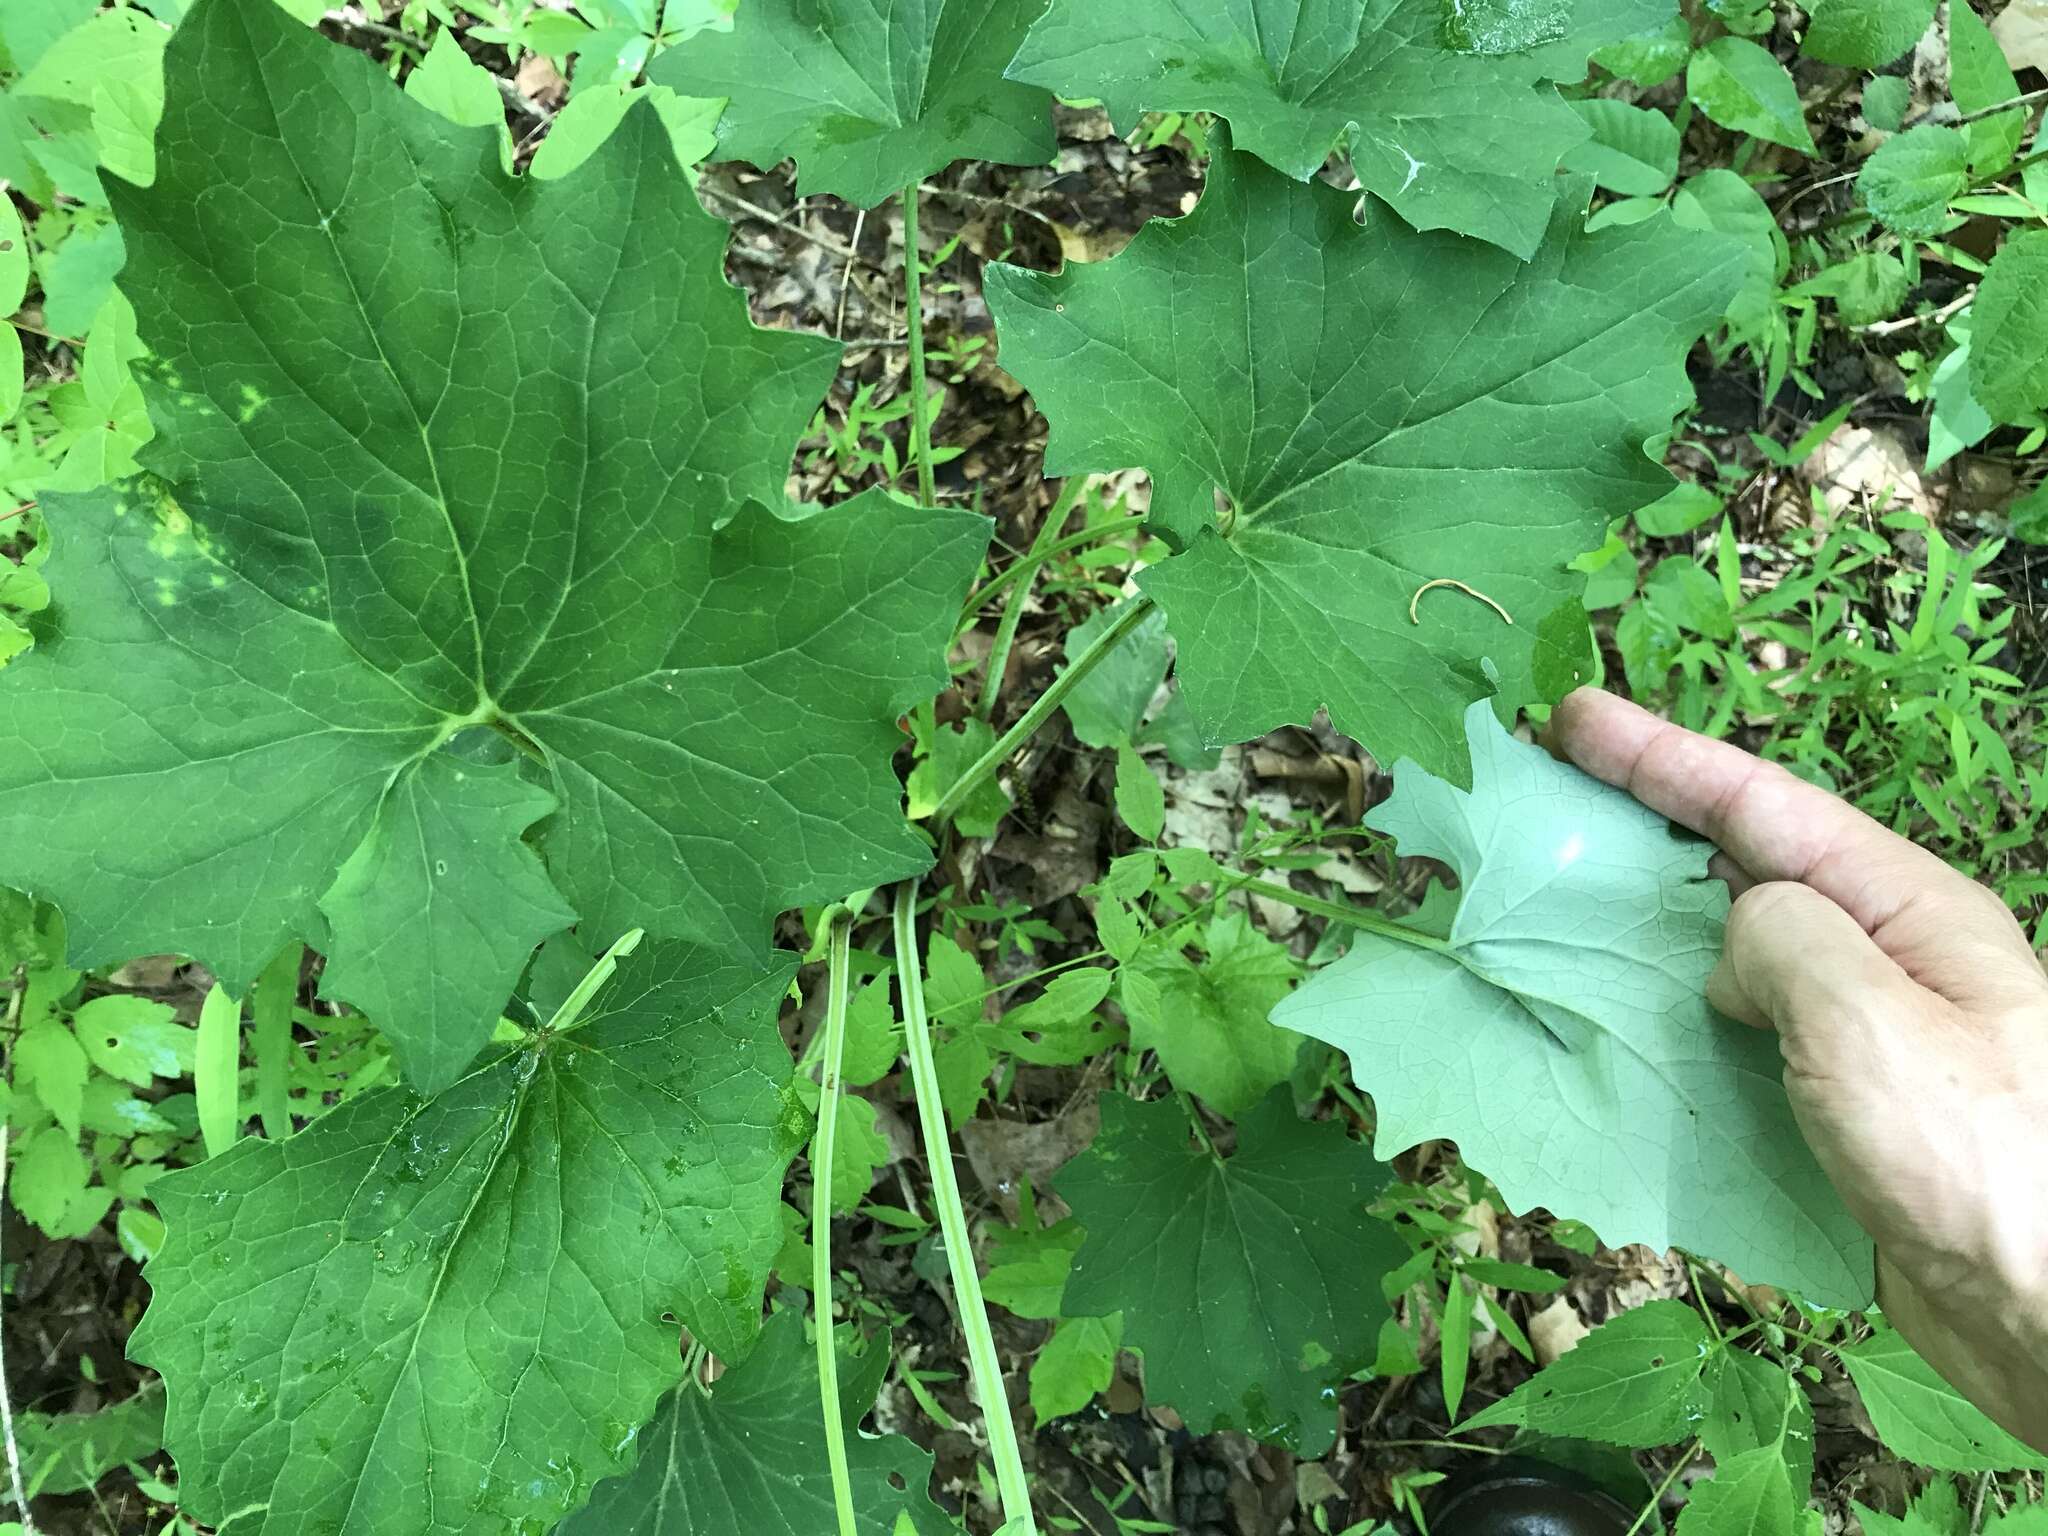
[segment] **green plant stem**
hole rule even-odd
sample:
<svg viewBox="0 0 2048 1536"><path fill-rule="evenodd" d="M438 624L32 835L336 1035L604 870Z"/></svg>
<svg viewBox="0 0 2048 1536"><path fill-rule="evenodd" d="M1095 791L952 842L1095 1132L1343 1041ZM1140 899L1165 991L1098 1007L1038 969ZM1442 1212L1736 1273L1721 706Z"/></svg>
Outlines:
<svg viewBox="0 0 2048 1536"><path fill-rule="evenodd" d="M614 973L620 959L634 951L644 936L644 930L636 927L620 937L595 963L561 1003L543 1028L543 1034L556 1035L570 1031L582 1023L585 1010Z"/></svg>
<svg viewBox="0 0 2048 1536"><path fill-rule="evenodd" d="M291 1030L304 950L304 945L294 940L285 947L258 979L251 1001L257 1106L266 1137L277 1141L292 1134L293 1126L289 1105L290 1068L295 1047Z"/></svg>
<svg viewBox="0 0 2048 1536"><path fill-rule="evenodd" d="M1656 1511L1665 1495L1698 1453L1701 1441L1694 1439L1655 1488L1624 1536L1635 1536Z"/></svg>
<svg viewBox="0 0 2048 1536"><path fill-rule="evenodd" d="M1040 566L1064 553L1100 542L1105 538L1140 526L1140 519L1118 515L1092 524L1038 551L1020 558L971 593L963 605L961 627L965 626L990 601L1018 581L1034 575Z"/></svg>
<svg viewBox="0 0 2048 1536"><path fill-rule="evenodd" d="M1074 686L1092 671L1155 607L1151 598L1141 596L1128 603L1121 614L1091 642L1049 685L1018 720L946 790L931 814L934 826L946 824L986 778L994 774L1051 716Z"/></svg>
<svg viewBox="0 0 2048 1536"><path fill-rule="evenodd" d="M1775 1329L1806 1346L1818 1349L1830 1354L1838 1354L1841 1346L1821 1339L1797 1327L1763 1315L1750 1299L1743 1288L1731 1279L1725 1267L1710 1259L1686 1253L1684 1257L1689 1269L1694 1271L1697 1291L1696 1264L1702 1263L1715 1272L1726 1294L1733 1299L1749 1314L1752 1322L1722 1337L1722 1344L1732 1344L1753 1329L1762 1330Z"/></svg>
<svg viewBox="0 0 2048 1536"><path fill-rule="evenodd" d="M1235 888L1289 905L1299 910L1419 947L1446 952L1450 947L1446 942L1408 927L1373 911L1308 895L1283 884L1233 874L1228 877Z"/></svg>
<svg viewBox="0 0 2048 1536"><path fill-rule="evenodd" d="M692 1341L685 1353L683 1368L683 1379L690 1387L701 1395L708 1395L708 1389L703 1377L703 1364L709 1353L705 1345Z"/></svg>
<svg viewBox="0 0 2048 1536"><path fill-rule="evenodd" d="M1506 1447L1496 1447L1478 1443L1449 1440L1417 1439L1369 1439L1355 1442L1361 1446L1388 1447L1440 1448L1472 1453L1504 1456L1517 1454Z"/></svg>
<svg viewBox="0 0 2048 1536"><path fill-rule="evenodd" d="M1046 558L1046 552L1087 484L1084 476L1071 477L1042 522L1026 555L1018 564L1026 567L1024 578L1014 583L1003 611L987 661L982 688L974 710L976 719L991 720L1003 677L1033 579Z"/></svg>
<svg viewBox="0 0 2048 1536"><path fill-rule="evenodd" d="M2017 159L2000 173L2000 179L2048 159L2048 145L2033 150Z"/></svg>
<svg viewBox="0 0 2048 1536"><path fill-rule="evenodd" d="M1727 1338L1706 1299L1701 1274L1691 1255L1686 1253L1684 1260L1693 1289L1696 1309L1715 1337L1717 1344L1726 1346Z"/></svg>
<svg viewBox="0 0 2048 1536"><path fill-rule="evenodd" d="M216 983L208 992L202 1004L194 1044L195 1062L193 1072L195 1104L207 1158L221 1156L239 1139L242 1116L239 1095L239 1067L242 1041L241 1004Z"/></svg>
<svg viewBox="0 0 2048 1536"><path fill-rule="evenodd" d="M920 503L928 507L935 503L935 486L928 403L922 314L921 269L918 226L919 188L914 182L902 192L909 381L913 403L910 426Z"/></svg>
<svg viewBox="0 0 2048 1536"><path fill-rule="evenodd" d="M916 928L916 882L908 880L897 887L894 910L895 961L902 1005L907 1049L932 1192L966 1343L975 1392L983 1412L1007 1533L1036 1536L1029 1491L1000 1365L982 1296L976 1262L957 1185L925 1005Z"/></svg>
<svg viewBox="0 0 2048 1536"><path fill-rule="evenodd" d="M812 1192L813 1299L820 1397L839 1536L858 1536L840 1400L832 1310L832 1181L849 989L851 911L841 904L828 910L824 919L828 936L828 982L823 1070L818 1120L811 1153Z"/></svg>
<svg viewBox="0 0 2048 1536"><path fill-rule="evenodd" d="M20 1517L20 1526L25 1536L35 1536L37 1528L28 1506L11 1400L5 1377L4 1355L0 1355L0 1441L4 1441L10 1497ZM19 1025L25 989L25 983L10 976L6 1022L10 1033ZM9 1126L0 1121L0 1187L4 1187L7 1174L8 1140ZM12 1064L0 1052L0 1067L8 1072L10 1082Z"/></svg>
<svg viewBox="0 0 2048 1536"><path fill-rule="evenodd" d="M1111 956L1107 949L1099 948L1049 966L1022 974L986 989L972 997L961 999L962 1006L982 1002L989 998L1056 974L1062 973Z"/></svg>
<svg viewBox="0 0 2048 1536"><path fill-rule="evenodd" d="M1176 1089L1175 1091L1195 1137L1201 1144L1206 1154L1213 1159L1219 1158L1214 1142L1202 1120L1200 1111L1192 1096L1185 1091Z"/></svg>
<svg viewBox="0 0 2048 1536"><path fill-rule="evenodd" d="M2009 111L2031 107L2048 100L2048 88L2025 92L2019 95L1958 116L1947 121L1947 126L1961 127ZM1901 132L1933 119L1932 110L1920 114L1902 125Z"/></svg>

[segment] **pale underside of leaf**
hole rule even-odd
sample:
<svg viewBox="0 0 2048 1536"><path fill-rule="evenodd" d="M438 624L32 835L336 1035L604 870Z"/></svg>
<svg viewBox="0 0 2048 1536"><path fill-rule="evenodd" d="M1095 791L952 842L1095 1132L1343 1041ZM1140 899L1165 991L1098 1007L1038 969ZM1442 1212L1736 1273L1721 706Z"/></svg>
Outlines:
<svg viewBox="0 0 2048 1536"><path fill-rule="evenodd" d="M1722 1019L1703 1000L1727 909L1726 887L1705 878L1707 846L1678 839L1655 813L1500 730L1483 703L1468 711L1475 789L1464 792L1405 763L1396 768L1397 792L1367 822L1396 835L1403 855L1441 858L1459 872L1462 895L1447 949L1421 948L1370 933L1276 1009L1274 1020L1343 1048L1380 1114L1375 1147L1384 1157L1431 1137L1452 1137L1516 1210L1537 1206L1590 1223L1610 1245L1638 1242L1710 1253L1757 1281L1793 1286L1826 1305L1864 1305L1871 1293L1870 1245L1807 1150L1786 1098L1775 1040Z"/></svg>

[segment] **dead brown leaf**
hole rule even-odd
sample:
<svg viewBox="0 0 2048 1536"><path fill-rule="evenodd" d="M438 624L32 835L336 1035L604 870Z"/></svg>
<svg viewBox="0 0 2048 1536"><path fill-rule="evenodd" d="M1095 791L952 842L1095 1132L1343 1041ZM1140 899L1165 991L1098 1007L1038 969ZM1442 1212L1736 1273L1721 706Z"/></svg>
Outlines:
<svg viewBox="0 0 2048 1536"><path fill-rule="evenodd" d="M1990 30L2014 70L2033 68L2048 74L2048 0L2013 0L1992 23Z"/></svg>

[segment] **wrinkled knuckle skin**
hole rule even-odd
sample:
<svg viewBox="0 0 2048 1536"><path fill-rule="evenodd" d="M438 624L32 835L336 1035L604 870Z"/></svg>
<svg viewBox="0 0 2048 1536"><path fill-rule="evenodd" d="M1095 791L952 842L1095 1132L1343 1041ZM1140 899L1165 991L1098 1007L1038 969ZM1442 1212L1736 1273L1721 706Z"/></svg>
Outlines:
<svg viewBox="0 0 2048 1536"><path fill-rule="evenodd" d="M1735 898L1727 920L1730 944L1738 944L1771 933L1800 920L1816 896L1807 887L1791 882L1778 881L1756 885Z"/></svg>

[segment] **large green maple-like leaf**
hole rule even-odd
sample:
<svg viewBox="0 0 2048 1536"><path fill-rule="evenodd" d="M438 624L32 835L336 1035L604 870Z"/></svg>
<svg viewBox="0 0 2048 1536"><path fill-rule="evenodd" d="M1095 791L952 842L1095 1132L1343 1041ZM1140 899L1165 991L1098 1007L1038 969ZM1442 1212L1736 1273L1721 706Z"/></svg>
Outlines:
<svg viewBox="0 0 2048 1536"><path fill-rule="evenodd" d="M1860 1307L1872 1296L1871 1247L1806 1147L1791 1112L1775 1037L1721 1019L1703 998L1719 950L1729 893L1706 875L1708 845L1678 836L1652 810L1505 733L1481 702L1467 712L1475 787L1465 792L1407 762L1396 765L1396 791L1366 822L1396 837L1402 854L1440 859L1459 875L1460 897L1448 940L1416 945L1361 930L1347 954L1279 1005L1274 1020L1344 1049L1379 1113L1375 1150L1385 1158L1430 1137L1451 1137L1516 1210L1537 1206L1590 1223L1610 1245L1682 1246L1721 1258L1746 1278L1794 1287L1823 1304Z"/></svg>
<svg viewBox="0 0 2048 1536"><path fill-rule="evenodd" d="M331 948L330 992L378 1013L416 1087L445 1085L480 1047L532 942L578 915L598 942L631 927L759 954L773 912L924 867L890 764L898 711L942 684L949 620L985 540L980 520L867 495L823 511L779 514L788 462L838 353L828 341L756 329L721 272L726 227L698 209L654 110L639 106L583 170L559 182L506 178L488 130L458 128L400 94L362 54L327 44L261 0L200 0L172 40L156 182L114 192L142 334L158 361L146 385L158 435L146 462L167 485L51 504L53 600L34 649L0 677L0 876L60 902L81 964L162 948L191 953L239 989L294 935ZM490 730L516 745L517 770L474 760L467 739ZM544 873L521 835L552 808L539 833Z"/></svg>
<svg viewBox="0 0 2048 1536"><path fill-rule="evenodd" d="M765 1278L783 1237L778 1197L785 1168L808 1134L774 1018L792 967L731 964L698 947L648 940L591 999L581 1027L544 1029L431 1099L398 1087L371 1091L282 1143L246 1138L226 1154L152 1184L169 1235L146 1273L154 1296L131 1349L170 1384L165 1443L179 1463L181 1507L207 1525L260 1505L268 1536L372 1536L541 1529L580 1505L596 1479L627 1469L636 1432L678 1375L677 1321L720 1355L739 1356L756 1335Z"/></svg>
<svg viewBox="0 0 2048 1536"><path fill-rule="evenodd" d="M748 0L728 33L706 32L659 56L649 76L687 96L726 97L716 158L744 160L765 168L793 155L801 192L833 194L870 207L961 157L1020 164L1048 163L1056 150L1049 92L1002 76L1043 0L757 0Z"/></svg>
<svg viewBox="0 0 2048 1536"><path fill-rule="evenodd" d="M1143 1353L1148 1398L1172 1406L1196 1433L1233 1427L1314 1457L1330 1444L1336 1427L1336 1385L1372 1356L1381 1322L1389 1315L1379 1278L1408 1257L1403 1243L1365 1210L1386 1182L1386 1172L1336 1124L1301 1122L1287 1090L1278 1089L1239 1118L1237 1151L1227 1160L1190 1145L1185 1113L1173 1099L1142 1103L1117 1094L1103 1096L1101 1130L1092 1147L1057 1173L1056 1185L1087 1233L1069 1272L1061 1311L1069 1317L1123 1315L1123 1345Z"/></svg>
<svg viewBox="0 0 2048 1536"><path fill-rule="evenodd" d="M1228 118L1236 144L1292 178L1307 180L1342 139L1359 182L1418 229L1455 229L1530 257L1544 236L1558 192L1556 167L1589 131L1547 80L1583 75L1587 53L1616 25L1634 25L1634 8L1602 7L1587 27L1538 27L1513 40L1549 43L1539 51L1491 52L1492 21L1471 29L1446 25L1456 9L1437 0L1135 0L1109 7L1083 0L1053 0L1009 68L1010 75L1073 97L1097 97L1127 126L1144 110L1209 110Z"/></svg>
<svg viewBox="0 0 2048 1536"><path fill-rule="evenodd" d="M556 1536L812 1536L836 1528L833 1487L820 1419L818 1369L799 1314L784 1312L771 1317L755 1350L707 1393L685 1385L673 1392L640 1438L640 1462L630 1474L599 1486L588 1505L557 1528ZM849 1424L845 1443L859 1536L893 1536L904 1513L918 1532L938 1536L958 1529L928 1497L932 1456L899 1435L868 1436Z"/></svg>
<svg viewBox="0 0 2048 1536"><path fill-rule="evenodd" d="M1680 15L1676 0L1573 0L1560 36L1533 49L1536 62L1546 77L1567 83L1582 80L1587 74L1591 55L1605 47L1659 31Z"/></svg>
<svg viewBox="0 0 2048 1536"><path fill-rule="evenodd" d="M1535 662L1540 623L1584 587L1565 565L1600 540L1609 521L1659 497L1672 482L1641 450L1688 398L1682 363L1688 343L1721 315L1740 273L1725 243L1660 219L1587 236L1568 197L1529 263L1471 240L1413 232L1375 207L1357 229L1351 195L1291 182L1245 154L1217 153L1199 206L1185 219L1148 225L1119 257L1052 276L992 265L985 279L1005 366L1026 385L1050 421L1049 474L1142 467L1153 476L1152 521L1182 551L1140 577L1169 615L1186 703L1210 741L1249 739L1328 705L1334 723L1386 761L1403 754L1462 779L1461 706L1492 692L1480 658L1500 666L1504 706L1538 698ZM1448 577L1469 584L1514 617L1450 589L1419 591Z"/></svg>

